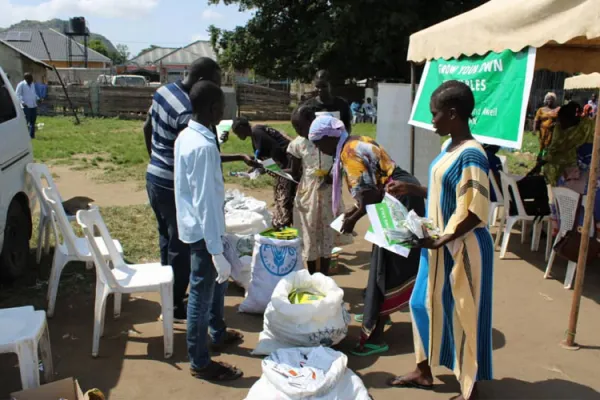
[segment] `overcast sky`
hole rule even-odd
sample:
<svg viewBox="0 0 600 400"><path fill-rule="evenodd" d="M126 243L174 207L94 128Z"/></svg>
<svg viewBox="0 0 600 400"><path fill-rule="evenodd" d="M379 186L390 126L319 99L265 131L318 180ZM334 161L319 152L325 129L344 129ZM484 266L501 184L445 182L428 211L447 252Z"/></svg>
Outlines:
<svg viewBox="0 0 600 400"><path fill-rule="evenodd" d="M54 18L66 19L76 16L84 16L91 31L105 36L114 44L126 44L133 55L151 44L167 47L181 47L199 39L208 39L207 27L213 24L218 27L230 29L240 25L244 25L251 15L249 12L239 13L237 6L207 6L208 0L4 0L0 0L0 27L5 28L24 19L45 21Z"/></svg>

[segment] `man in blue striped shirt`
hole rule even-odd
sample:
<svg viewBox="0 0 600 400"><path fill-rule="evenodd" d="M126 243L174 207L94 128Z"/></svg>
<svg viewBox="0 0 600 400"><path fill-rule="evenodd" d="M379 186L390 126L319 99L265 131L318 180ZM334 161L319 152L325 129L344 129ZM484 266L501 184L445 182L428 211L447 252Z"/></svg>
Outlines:
<svg viewBox="0 0 600 400"><path fill-rule="evenodd" d="M181 241L178 234L174 188L174 151L175 141L180 132L186 128L191 117L192 109L189 93L193 85L200 80L209 80L220 86L221 82L221 70L217 63L209 58L200 58L191 64L186 78L182 81L167 84L159 88L154 94L151 109L144 131L149 148L150 158L146 176L149 200L157 219L158 225L161 264L172 266L174 273L174 321L180 323L185 322L188 314L183 300L189 283L190 269L190 253L189 246ZM241 155L222 156L222 162L235 161L244 161L249 164L253 163L250 157Z"/></svg>

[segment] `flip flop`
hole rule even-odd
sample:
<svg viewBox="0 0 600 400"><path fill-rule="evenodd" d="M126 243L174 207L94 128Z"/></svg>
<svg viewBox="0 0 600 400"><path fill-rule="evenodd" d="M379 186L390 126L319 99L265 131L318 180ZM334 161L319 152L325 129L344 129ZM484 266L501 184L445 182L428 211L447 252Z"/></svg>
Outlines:
<svg viewBox="0 0 600 400"><path fill-rule="evenodd" d="M368 343L364 345L364 350L368 350L360 352L355 350L351 350L351 354L361 357L371 356L372 355L384 353L388 351L389 351L389 345L385 344L380 345L370 344Z"/></svg>
<svg viewBox="0 0 600 400"><path fill-rule="evenodd" d="M356 314L354 318L356 322L361 323L363 322L363 318L364 314ZM390 326L392 325L392 321L389 319L388 319L385 324L388 326Z"/></svg>
<svg viewBox="0 0 600 400"><path fill-rule="evenodd" d="M388 380L387 383L388 386L396 388L412 388L422 390L433 390L434 384L428 385L423 385L416 382L415 381L405 380L404 377L395 377ZM402 381L402 383L394 384L395 381Z"/></svg>

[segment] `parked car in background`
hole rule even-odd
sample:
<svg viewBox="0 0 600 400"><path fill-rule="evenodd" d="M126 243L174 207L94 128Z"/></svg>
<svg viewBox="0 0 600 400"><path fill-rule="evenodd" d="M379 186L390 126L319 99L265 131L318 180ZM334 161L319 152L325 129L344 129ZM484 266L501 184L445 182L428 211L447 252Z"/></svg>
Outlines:
<svg viewBox="0 0 600 400"><path fill-rule="evenodd" d="M24 115L23 110L9 81L1 66L0 69L0 197L0 279L11 280L21 275L26 271L29 255L29 243L32 232L32 213L36 200L35 190L31 179L26 171L26 166L33 161L33 150Z"/></svg>
<svg viewBox="0 0 600 400"><path fill-rule="evenodd" d="M138 75L99 75L97 79L97 83L104 85L116 86L121 87L125 86L130 87L144 87L148 86L148 82L144 76Z"/></svg>

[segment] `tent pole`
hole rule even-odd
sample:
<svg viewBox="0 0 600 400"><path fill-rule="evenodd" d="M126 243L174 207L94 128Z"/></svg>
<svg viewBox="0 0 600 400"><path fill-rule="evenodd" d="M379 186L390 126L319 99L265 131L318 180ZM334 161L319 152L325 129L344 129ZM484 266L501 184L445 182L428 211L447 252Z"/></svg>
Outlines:
<svg viewBox="0 0 600 400"><path fill-rule="evenodd" d="M591 164L583 224L581 235L581 240L576 271L576 278L568 327L565 339L562 343L563 347L570 349L579 349L575 342L576 331L585 276L588 248L590 237L590 226L593 220L594 208L596 196L597 181L598 173L598 165L600 161L600 119L596 115L595 131ZM595 229L594 225L591 229ZM595 234L593 239L595 241Z"/></svg>
<svg viewBox="0 0 600 400"><path fill-rule="evenodd" d="M415 173L415 128L412 124L410 127L410 172L413 176ZM416 93L416 78L415 63L410 61L411 71L411 111L414 104Z"/></svg>

